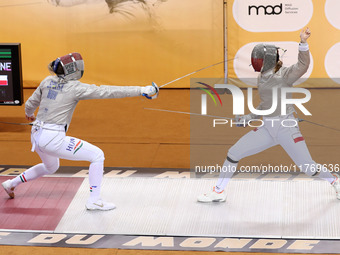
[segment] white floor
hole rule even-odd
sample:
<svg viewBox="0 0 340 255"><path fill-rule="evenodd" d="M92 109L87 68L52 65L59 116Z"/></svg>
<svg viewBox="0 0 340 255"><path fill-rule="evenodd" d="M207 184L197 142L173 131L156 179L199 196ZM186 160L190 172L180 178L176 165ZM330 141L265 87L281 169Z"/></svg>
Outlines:
<svg viewBox="0 0 340 255"><path fill-rule="evenodd" d="M59 233L75 233L147 235L196 236L269 238L305 238L328 239L340 239L340 201L336 199L334 189L326 181L294 180L270 180L236 179L229 183L227 190L228 195L226 203L203 204L196 202L197 195L209 191L217 179L165 179L143 178L105 178L103 181L102 198L117 205L117 209L105 212L85 210L85 203L89 194L89 188L88 179L85 179L74 199L55 231Z"/></svg>

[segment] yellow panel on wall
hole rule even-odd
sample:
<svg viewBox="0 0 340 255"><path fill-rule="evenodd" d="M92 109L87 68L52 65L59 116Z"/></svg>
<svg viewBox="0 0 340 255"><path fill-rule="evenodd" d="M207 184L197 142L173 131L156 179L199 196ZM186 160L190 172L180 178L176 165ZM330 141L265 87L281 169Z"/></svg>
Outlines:
<svg viewBox="0 0 340 255"><path fill-rule="evenodd" d="M224 57L223 44L223 0L122 0L116 1L94 0L53 0L29 3L22 0L14 0L2 7L2 20L7 20L6 26L1 26L1 42L22 42L23 74L25 86L37 86L41 80L49 74L46 67L48 63L58 57L71 52L80 52L85 60L85 72L82 82L101 84L126 85L147 85L154 81L160 85L203 67L222 61ZM195 77L223 77L223 64L197 74ZM167 87L190 87L189 78L172 84Z"/></svg>

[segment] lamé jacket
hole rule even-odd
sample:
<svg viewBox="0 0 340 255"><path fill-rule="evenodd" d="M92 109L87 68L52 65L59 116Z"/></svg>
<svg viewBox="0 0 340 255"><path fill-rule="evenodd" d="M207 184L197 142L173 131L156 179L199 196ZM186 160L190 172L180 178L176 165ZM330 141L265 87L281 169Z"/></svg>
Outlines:
<svg viewBox="0 0 340 255"><path fill-rule="evenodd" d="M65 125L69 126L74 111L77 104L80 100L93 99L99 99L120 98L141 96L141 87L137 86L115 86L103 85L99 86L82 83L77 80L64 81L56 76L49 76L41 82L39 86L25 104L25 111L27 116L32 116L37 107L40 107L36 118L41 122L51 124Z"/></svg>

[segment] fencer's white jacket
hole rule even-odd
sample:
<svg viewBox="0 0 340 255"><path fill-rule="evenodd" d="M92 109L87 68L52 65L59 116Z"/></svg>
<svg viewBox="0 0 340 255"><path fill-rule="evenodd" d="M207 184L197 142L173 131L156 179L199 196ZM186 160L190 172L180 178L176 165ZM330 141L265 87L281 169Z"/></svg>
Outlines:
<svg viewBox="0 0 340 255"><path fill-rule="evenodd" d="M63 82L56 76L47 76L40 84L25 104L25 112L27 116L32 116L37 108L40 107L37 116L37 120L46 124L69 125L71 121L73 113L77 104L80 100L95 99L99 99L120 98L141 96L141 87L137 86L117 86L103 85L99 86L82 83L78 80L74 80Z"/></svg>
<svg viewBox="0 0 340 255"><path fill-rule="evenodd" d="M309 47L307 43L300 43L299 46L298 62L290 67L281 67L275 74L272 69L260 74L258 78L258 91L261 100L260 105L255 109L262 110L267 110L271 108L273 101L273 95L272 89L276 86L278 89L278 104L276 110L271 114L265 117L274 117L281 116L281 92L280 88L287 87L292 87L294 82L296 82L303 74L307 72L310 62L310 58ZM287 105L286 110L287 115L291 114L296 111L292 105ZM262 117L252 113L248 115L253 119L257 119ZM286 98L292 98L292 94L288 93Z"/></svg>

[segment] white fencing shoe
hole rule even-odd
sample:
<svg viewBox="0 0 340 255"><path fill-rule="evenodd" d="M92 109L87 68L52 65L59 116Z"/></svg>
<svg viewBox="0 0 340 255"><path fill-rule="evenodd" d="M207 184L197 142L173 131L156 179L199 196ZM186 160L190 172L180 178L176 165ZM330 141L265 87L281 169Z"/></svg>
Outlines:
<svg viewBox="0 0 340 255"><path fill-rule="evenodd" d="M226 200L226 193L223 189L223 191L218 193L218 192L215 191L215 186L212 191L206 194L200 195L197 200L198 200L198 202L206 203L215 202L225 202Z"/></svg>
<svg viewBox="0 0 340 255"><path fill-rule="evenodd" d="M99 210L106 211L115 209L117 207L112 203L106 202L100 199L94 202L90 201L87 202L85 206L87 210Z"/></svg>
<svg viewBox="0 0 340 255"><path fill-rule="evenodd" d="M332 174L335 178L335 179L331 184L334 188L336 192L336 196L338 200L339 199L340 201L340 182L339 175L335 173L332 173Z"/></svg>
<svg viewBox="0 0 340 255"><path fill-rule="evenodd" d="M2 185L5 190L9 196L9 197L13 199L15 197L14 192L15 186L14 188L11 184L11 180L8 180L4 182L3 181Z"/></svg>

